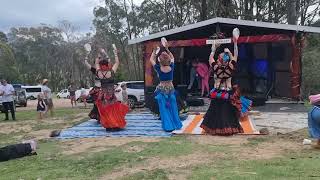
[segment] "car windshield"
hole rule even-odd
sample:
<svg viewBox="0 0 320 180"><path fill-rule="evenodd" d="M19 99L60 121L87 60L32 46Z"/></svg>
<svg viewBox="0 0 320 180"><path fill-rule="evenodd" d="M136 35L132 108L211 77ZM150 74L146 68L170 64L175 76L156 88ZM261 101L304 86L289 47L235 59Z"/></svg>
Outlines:
<svg viewBox="0 0 320 180"><path fill-rule="evenodd" d="M144 89L144 83L142 82L135 82L133 83L127 83L127 88L134 89Z"/></svg>

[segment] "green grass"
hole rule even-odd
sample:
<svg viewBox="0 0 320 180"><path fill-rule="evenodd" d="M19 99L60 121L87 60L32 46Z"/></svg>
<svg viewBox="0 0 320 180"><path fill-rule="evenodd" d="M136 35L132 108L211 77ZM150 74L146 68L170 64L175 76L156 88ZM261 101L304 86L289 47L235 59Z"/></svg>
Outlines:
<svg viewBox="0 0 320 180"><path fill-rule="evenodd" d="M243 144L243 146L257 146L262 143L266 142L270 142L272 140L271 136L257 136L259 137L248 138L248 143Z"/></svg>
<svg viewBox="0 0 320 180"><path fill-rule="evenodd" d="M62 118L63 116L63 119L70 119L74 118L77 114L85 112L89 112L89 109L70 108L57 108L59 109L54 109L54 118ZM36 120L38 117L36 110L29 110L25 111L17 111L16 113L16 117L17 121ZM0 118L0 123L3 122L11 122L11 120L9 121L4 121L1 119ZM11 118L11 115L9 115L9 118ZM3 120L4 118L4 113L3 115ZM50 118L50 115L49 116Z"/></svg>
<svg viewBox="0 0 320 180"><path fill-rule="evenodd" d="M111 150L106 151L89 155L84 158L78 158L78 156L67 156L61 154L61 150L55 141L50 142L40 143L40 148L37 156L32 156L15 160L7 161L9 162L0 163L0 167L1 177L6 177L3 179L35 179L40 177L43 179L55 179L68 177L68 179L89 179L97 177L105 173L110 171L119 165L131 162L139 162L139 156L135 154L127 153L115 148ZM18 172L20 173L13 173Z"/></svg>
<svg viewBox="0 0 320 180"><path fill-rule="evenodd" d="M14 132L9 134L1 133L0 134L0 146L2 146L7 145L11 143L20 141L20 138L24 136L27 133L23 131L19 131L21 132Z"/></svg>
<svg viewBox="0 0 320 180"><path fill-rule="evenodd" d="M128 143L119 147L111 147L107 150L93 154L89 151L74 155L66 155L62 154L62 148L63 142L52 140L43 140L39 142L40 148L37 156L32 156L0 163L0 179L34 179L38 178L47 179L61 179L65 178L72 179L96 179L108 173L125 165L133 168L138 165L144 165L147 159L153 157L168 158L172 158L189 154L195 151L201 151L205 153L215 152L214 149L220 152L232 152L234 147L224 146L221 148L217 145L206 148L193 142L182 136L177 137L166 138L158 142L145 142L137 141ZM181 173L189 172L188 178L197 180L216 179L234 179L238 180L257 179L320 179L320 156L317 151L309 150L305 150L300 153L287 153L281 158L275 158L267 160L238 160L237 155L228 154L222 157L216 157L199 165L181 168L175 168L175 173L181 171ZM122 178L126 180L155 179L167 179L172 169L157 169L142 171ZM125 150L132 146L140 146L144 148L138 152L129 152ZM266 142L263 140L253 139L249 141ZM252 146L258 145L254 142Z"/></svg>
<svg viewBox="0 0 320 180"><path fill-rule="evenodd" d="M166 171L162 169L155 169L155 170L143 172L136 173L127 177L125 177L121 180L161 180L168 179Z"/></svg>
<svg viewBox="0 0 320 180"><path fill-rule="evenodd" d="M231 179L239 180L256 179L320 179L320 156L318 151L307 149L296 152L294 148L289 151L283 150L281 158L277 158L258 160L246 160L242 157L240 160L237 153L242 154L249 149L262 148L264 142L275 143L279 140L285 141L298 142L302 138L307 136L307 131L305 129L285 135L277 136L260 136L248 138L248 142L240 145L202 144L191 140L186 136L177 136L161 139L157 142L151 142L133 141L120 146L114 146L108 145L108 139L106 139L105 144L106 149L100 152L93 152L94 147L78 154L68 155L62 154L66 146L63 141L49 139L39 140L38 156L30 156L18 159L0 163L0 180L15 179L20 179L31 180L39 178L44 180L49 179L74 179L78 180L87 179L97 179L101 177L106 177L111 171L121 171L122 167L129 168L148 166L147 162L156 157L156 159L173 159L177 157L181 157L195 153L209 154L208 159L203 159L203 163L190 164L186 167L176 167L173 163L172 168L162 169L160 167L148 170L140 171L122 178L126 180L157 179L168 179L170 175L182 173L189 179L202 180L216 179L220 180ZM67 108L56 110L55 116L65 121L49 125L45 123L48 119L43 122L30 124L31 120L36 118L36 112L30 111L18 112L21 125L31 125L33 131L47 129L60 129L61 127L70 126L81 121L75 122L67 121L73 119L84 110ZM2 146L10 143L19 142L29 136L28 132L22 131L8 134L0 133L0 145Z"/></svg>
<svg viewBox="0 0 320 180"><path fill-rule="evenodd" d="M68 179L89 179L96 178L124 164L130 164L132 165L141 163L149 157L158 156L166 157L169 156L180 156L188 153L192 151L190 144L185 141L185 138L174 138L172 139L165 139L159 142L144 143L146 146L144 150L140 152L127 152L123 150L129 146L142 144L142 142L137 142L129 143L120 147L116 147L99 153L83 153L79 155L67 156L62 154L61 149L56 141L48 141L40 142L40 148L37 156L32 156L2 163L0 163L0 172L2 177L6 177L6 179L17 179L21 178L28 179L32 179L41 177L43 179L54 179L68 177ZM163 172L155 171L151 173L151 177L163 177ZM149 175L137 174L138 177L144 176L149 177ZM180 144L175 144L178 142L183 142ZM14 172L20 172L18 173L12 173Z"/></svg>
<svg viewBox="0 0 320 180"><path fill-rule="evenodd" d="M261 180L278 179L320 179L320 157L317 152L307 151L304 155L294 154L290 156L286 156L282 158L275 158L268 160L259 160L241 161L221 159L213 164L207 166L197 167L193 168L191 177L189 175L189 179L209 180L213 177L219 180L231 179L240 180L257 179Z"/></svg>

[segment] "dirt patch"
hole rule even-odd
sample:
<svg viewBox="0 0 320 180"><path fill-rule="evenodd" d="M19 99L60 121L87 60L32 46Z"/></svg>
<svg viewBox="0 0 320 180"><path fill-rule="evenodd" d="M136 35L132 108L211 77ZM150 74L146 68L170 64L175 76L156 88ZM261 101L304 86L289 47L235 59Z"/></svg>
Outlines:
<svg viewBox="0 0 320 180"><path fill-rule="evenodd" d="M106 150L111 148L112 147L116 147L124 145L128 143L136 141L145 142L158 142L162 139L160 138L129 138L131 137L125 138L127 137L117 138L106 137L104 138L88 138L84 139L68 140L63 140L61 144L64 150L63 153L67 155L72 155L81 153L86 152L90 149L90 152L97 152ZM138 146L132 146L130 149L130 145L127 150L132 152L135 151L143 150L143 146L140 147L142 148L138 148Z"/></svg>
<svg viewBox="0 0 320 180"><path fill-rule="evenodd" d="M238 157L239 160L249 160L266 159L270 159L278 157L282 157L284 153L290 151L295 152L299 151L303 149L302 145L296 142L283 140L283 139L276 138L270 142L263 142L259 144L255 147L249 146L239 149L242 150L234 153L235 157Z"/></svg>
<svg viewBox="0 0 320 180"><path fill-rule="evenodd" d="M128 147L124 149L124 152L133 153L137 153L143 151L147 145L146 144L143 144L139 145L133 145Z"/></svg>
<svg viewBox="0 0 320 180"><path fill-rule="evenodd" d="M21 123L9 122L11 123L1 123L0 127L1 131L1 133L8 134L20 132L30 132L32 129L32 127L30 123L29 124L25 124Z"/></svg>
<svg viewBox="0 0 320 180"><path fill-rule="evenodd" d="M41 130L35 131L29 133L28 136L33 137L31 138L35 138L39 140L40 139L44 139L49 138L49 136L52 131L52 129L45 129Z"/></svg>
<svg viewBox="0 0 320 180"><path fill-rule="evenodd" d="M213 136L207 135L205 136L192 136L186 137L192 142L204 145L239 145L243 144L248 143L248 138L252 137L256 137L254 136L242 136L242 135L226 137L220 136Z"/></svg>
<svg viewBox="0 0 320 180"><path fill-rule="evenodd" d="M148 159L144 162L140 164L136 164L134 168L129 166L120 167L116 169L111 173L99 179L116 179L127 176L137 173L145 171L149 171L157 169L168 169L173 174L168 178L171 179L185 179L189 175L190 171L187 171L183 174L181 174L181 169L185 169L191 166L195 166L201 164L212 163L212 162L215 158L224 157L224 153L220 152L209 153L199 152L194 152L194 153L184 156L165 158L161 157L152 157ZM176 172L179 172L180 176L174 176L174 174L179 174Z"/></svg>
<svg viewBox="0 0 320 180"><path fill-rule="evenodd" d="M55 108L70 108L71 106L70 99L53 99L53 103ZM17 108L17 112L18 111L35 110L37 106L37 100L29 100L28 102L28 106L26 107L21 107ZM84 104L82 103L77 103L77 108L83 108L84 106ZM92 106L92 104L89 104L89 106Z"/></svg>

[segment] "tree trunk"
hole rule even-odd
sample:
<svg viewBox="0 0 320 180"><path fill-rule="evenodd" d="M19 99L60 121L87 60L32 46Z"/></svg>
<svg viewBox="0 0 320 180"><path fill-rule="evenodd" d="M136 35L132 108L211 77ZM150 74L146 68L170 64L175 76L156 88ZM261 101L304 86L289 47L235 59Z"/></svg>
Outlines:
<svg viewBox="0 0 320 180"><path fill-rule="evenodd" d="M268 7L268 21L271 22L273 21L273 7L274 1L273 0L269 0Z"/></svg>
<svg viewBox="0 0 320 180"><path fill-rule="evenodd" d="M296 0L287 0L287 18L288 24L296 25L297 23L297 19L296 4Z"/></svg>
<svg viewBox="0 0 320 180"><path fill-rule="evenodd" d="M201 0L201 5L200 20L202 21L207 20L207 1L205 0Z"/></svg>
<svg viewBox="0 0 320 180"><path fill-rule="evenodd" d="M127 32L130 39L132 39L131 25L130 23L131 19L129 17L126 4L126 0L123 1L124 5L124 9L126 14L127 23L127 27L128 25L127 30L129 32ZM134 51L132 45L131 47L131 51L133 63L134 72L134 76L136 79L137 75L137 69L135 61ZM127 56L128 59L131 56ZM127 67L130 68L130 67L131 66Z"/></svg>

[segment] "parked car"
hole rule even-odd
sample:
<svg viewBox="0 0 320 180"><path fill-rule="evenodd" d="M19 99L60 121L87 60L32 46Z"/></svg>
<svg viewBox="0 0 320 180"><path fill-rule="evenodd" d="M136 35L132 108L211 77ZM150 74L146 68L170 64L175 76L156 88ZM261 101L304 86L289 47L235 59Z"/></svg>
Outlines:
<svg viewBox="0 0 320 180"><path fill-rule="evenodd" d="M121 82L117 83L117 86L115 90L115 94L117 98L119 101L123 101L122 94L122 90L121 86L122 84L126 84L127 88L127 92L129 101L129 104L130 108L133 108L137 106L138 105L143 105L145 101L144 90L144 82L142 81L128 81L126 82Z"/></svg>
<svg viewBox="0 0 320 180"><path fill-rule="evenodd" d="M21 88L15 88L15 94L14 99L15 105L23 107L27 107L27 101L26 90Z"/></svg>
<svg viewBox="0 0 320 180"><path fill-rule="evenodd" d="M21 88L26 90L26 95L27 99L29 99L33 100L37 99L38 94L42 92L42 88L39 84L39 86L21 86Z"/></svg>
<svg viewBox="0 0 320 180"><path fill-rule="evenodd" d="M69 100L70 96L70 91L69 93L68 89L65 89L61 90L58 94L57 92L57 96L58 100L60 98L68 98Z"/></svg>
<svg viewBox="0 0 320 180"><path fill-rule="evenodd" d="M84 89L86 90L86 94L87 98L86 98L88 103L92 103L93 101L93 100L89 94L89 93L92 88L92 87L88 89ZM82 102L81 97L80 99L81 93L81 89L77 90L75 93L75 97L78 102Z"/></svg>

